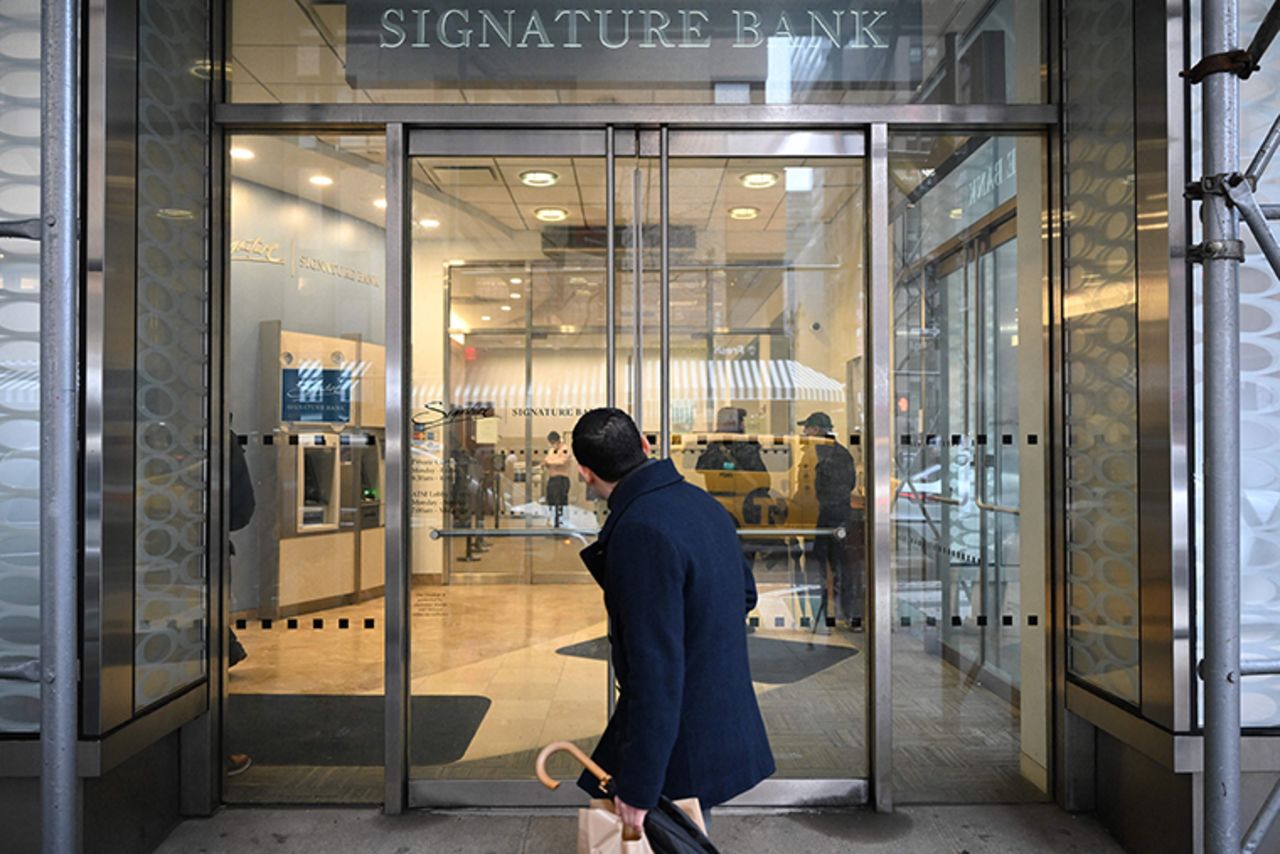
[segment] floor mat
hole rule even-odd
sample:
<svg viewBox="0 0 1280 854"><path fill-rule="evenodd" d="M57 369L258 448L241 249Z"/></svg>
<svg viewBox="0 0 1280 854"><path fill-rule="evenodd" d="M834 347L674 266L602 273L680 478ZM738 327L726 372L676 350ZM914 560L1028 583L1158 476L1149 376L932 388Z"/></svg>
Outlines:
<svg viewBox="0 0 1280 854"><path fill-rule="evenodd" d="M747 640L750 665L753 680L764 684L790 684L812 676L857 654L858 649L842 646L792 641L750 635ZM609 650L608 638L601 637L560 648L557 653L568 656L606 661Z"/></svg>
<svg viewBox="0 0 1280 854"><path fill-rule="evenodd" d="M382 696L230 694L226 714L226 740L228 753L244 753L252 756L256 765L377 766L383 765L385 700ZM414 696L411 707L415 764L443 764L458 761L465 753L492 703L488 698L477 696Z"/></svg>

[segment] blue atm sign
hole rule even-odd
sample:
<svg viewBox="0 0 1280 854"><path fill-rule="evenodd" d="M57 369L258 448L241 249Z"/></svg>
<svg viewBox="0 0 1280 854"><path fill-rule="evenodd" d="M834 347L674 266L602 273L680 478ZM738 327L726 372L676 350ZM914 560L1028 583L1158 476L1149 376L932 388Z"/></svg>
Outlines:
<svg viewBox="0 0 1280 854"><path fill-rule="evenodd" d="M351 374L345 369L291 368L282 370L281 422L348 423L351 419Z"/></svg>

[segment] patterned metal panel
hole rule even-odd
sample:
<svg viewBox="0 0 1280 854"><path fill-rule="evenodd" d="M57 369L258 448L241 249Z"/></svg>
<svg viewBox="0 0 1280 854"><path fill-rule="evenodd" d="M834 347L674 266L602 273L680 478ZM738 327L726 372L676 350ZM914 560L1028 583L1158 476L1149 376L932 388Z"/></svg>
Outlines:
<svg viewBox="0 0 1280 854"><path fill-rule="evenodd" d="M1065 346L1068 618L1068 666L1073 675L1119 698L1139 702L1139 592L1137 491L1136 248L1134 88L1131 3L1084 0L1065 4L1066 74L1066 128L1065 139L1066 265L1063 328Z"/></svg>
<svg viewBox="0 0 1280 854"><path fill-rule="evenodd" d="M34 241L0 240L0 662L40 656L39 587L39 245ZM36 0L13 0L0 4L0 220L36 217L39 212L40 120L40 6ZM0 733L38 732L40 716L39 685L0 680Z"/></svg>
<svg viewBox="0 0 1280 854"><path fill-rule="evenodd" d="M208 73L205 6L180 0L146 0L139 5L137 320L135 706L146 707L201 679L205 670L208 437L209 299L206 213L208 209Z"/></svg>

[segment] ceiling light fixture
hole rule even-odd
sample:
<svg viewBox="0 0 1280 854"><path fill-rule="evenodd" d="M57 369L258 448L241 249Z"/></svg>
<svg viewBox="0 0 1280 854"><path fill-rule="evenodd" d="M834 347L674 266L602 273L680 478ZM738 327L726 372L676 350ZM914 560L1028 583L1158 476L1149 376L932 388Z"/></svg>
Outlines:
<svg viewBox="0 0 1280 854"><path fill-rule="evenodd" d="M489 315L482 315L481 318L480 318L482 322L488 322L492 320L491 316Z"/></svg>
<svg viewBox="0 0 1280 854"><path fill-rule="evenodd" d="M512 307L509 305L501 305L500 310L504 312L508 312L512 311Z"/></svg>
<svg viewBox="0 0 1280 854"><path fill-rule="evenodd" d="M773 172L752 172L741 175L739 181L744 188L754 190L771 188L777 184L779 180L778 174Z"/></svg>
<svg viewBox="0 0 1280 854"><path fill-rule="evenodd" d="M425 218L420 220L418 224L425 229L435 229L440 227L440 221L435 219Z"/></svg>
<svg viewBox="0 0 1280 854"><path fill-rule="evenodd" d="M547 170L533 170L520 173L520 179L522 183L529 187L542 188L553 186L558 183L559 175L555 172Z"/></svg>
<svg viewBox="0 0 1280 854"><path fill-rule="evenodd" d="M519 277L513 277L509 279L510 284L514 285L518 285L523 284L523 279Z"/></svg>
<svg viewBox="0 0 1280 854"><path fill-rule="evenodd" d="M243 147L232 147L229 151L229 156L234 160L238 160L245 161L254 159L256 156L255 152L250 149Z"/></svg>
<svg viewBox="0 0 1280 854"><path fill-rule="evenodd" d="M542 222L555 223L562 222L568 219L569 214L567 210L556 207L538 208L534 213L535 218Z"/></svg>
<svg viewBox="0 0 1280 854"><path fill-rule="evenodd" d="M174 220L190 220L194 219L194 214L191 210L174 208L162 208L156 211L156 216L163 219Z"/></svg>
<svg viewBox="0 0 1280 854"><path fill-rule="evenodd" d="M950 210L949 215L951 219L959 219L963 217L964 212L962 208L957 207Z"/></svg>
<svg viewBox="0 0 1280 854"><path fill-rule="evenodd" d="M447 266L457 266L455 267L465 266L466 261L462 259L451 259L445 262Z"/></svg>
<svg viewBox="0 0 1280 854"><path fill-rule="evenodd" d="M728 214L731 219L741 221L747 221L757 219L760 213L759 208L747 206L734 207L729 209Z"/></svg>
<svg viewBox="0 0 1280 854"><path fill-rule="evenodd" d="M513 292L509 295L511 299L516 300L522 299L523 294L519 292Z"/></svg>
<svg viewBox="0 0 1280 854"><path fill-rule="evenodd" d="M380 210L385 210L388 206L387 200L384 198L379 198L374 201L373 205Z"/></svg>
<svg viewBox="0 0 1280 854"><path fill-rule="evenodd" d="M331 177L321 174L310 176L309 182L315 186L326 187L333 185L334 181Z"/></svg>

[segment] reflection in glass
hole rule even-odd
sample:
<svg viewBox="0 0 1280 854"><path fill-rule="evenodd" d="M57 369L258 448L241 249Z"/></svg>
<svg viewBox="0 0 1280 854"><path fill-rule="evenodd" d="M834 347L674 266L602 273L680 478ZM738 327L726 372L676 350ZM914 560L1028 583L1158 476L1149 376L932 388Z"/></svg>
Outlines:
<svg viewBox="0 0 1280 854"><path fill-rule="evenodd" d="M909 701L894 704L895 797L906 801L1040 800L1047 790L1047 720L1043 703L1048 667L1045 627L1045 553L1042 524L1044 463L1041 438L1046 374L1041 348L1041 141L1006 137L897 137L890 141L894 245L892 400L893 657L897 683Z"/></svg>
<svg viewBox="0 0 1280 854"><path fill-rule="evenodd" d="M230 160L229 289L227 406L236 445L231 457L231 652L224 735L229 771L252 765L227 781L226 798L234 802L382 802L383 651L385 380L385 207L384 136L235 136L227 141L236 155Z"/></svg>
<svg viewBox="0 0 1280 854"><path fill-rule="evenodd" d="M414 341L411 454L413 615L411 670L415 708L432 709L433 722L413 728L410 756L416 778L527 779L537 751L550 740L569 739L591 748L607 716L607 631L600 593L577 555L600 527L605 504L586 492L572 455L571 431L580 414L607 403L605 340L605 178L602 158L468 158L415 159L415 219L434 218L440 227L414 229L412 264ZM572 761L562 756L551 771L570 777Z"/></svg>

